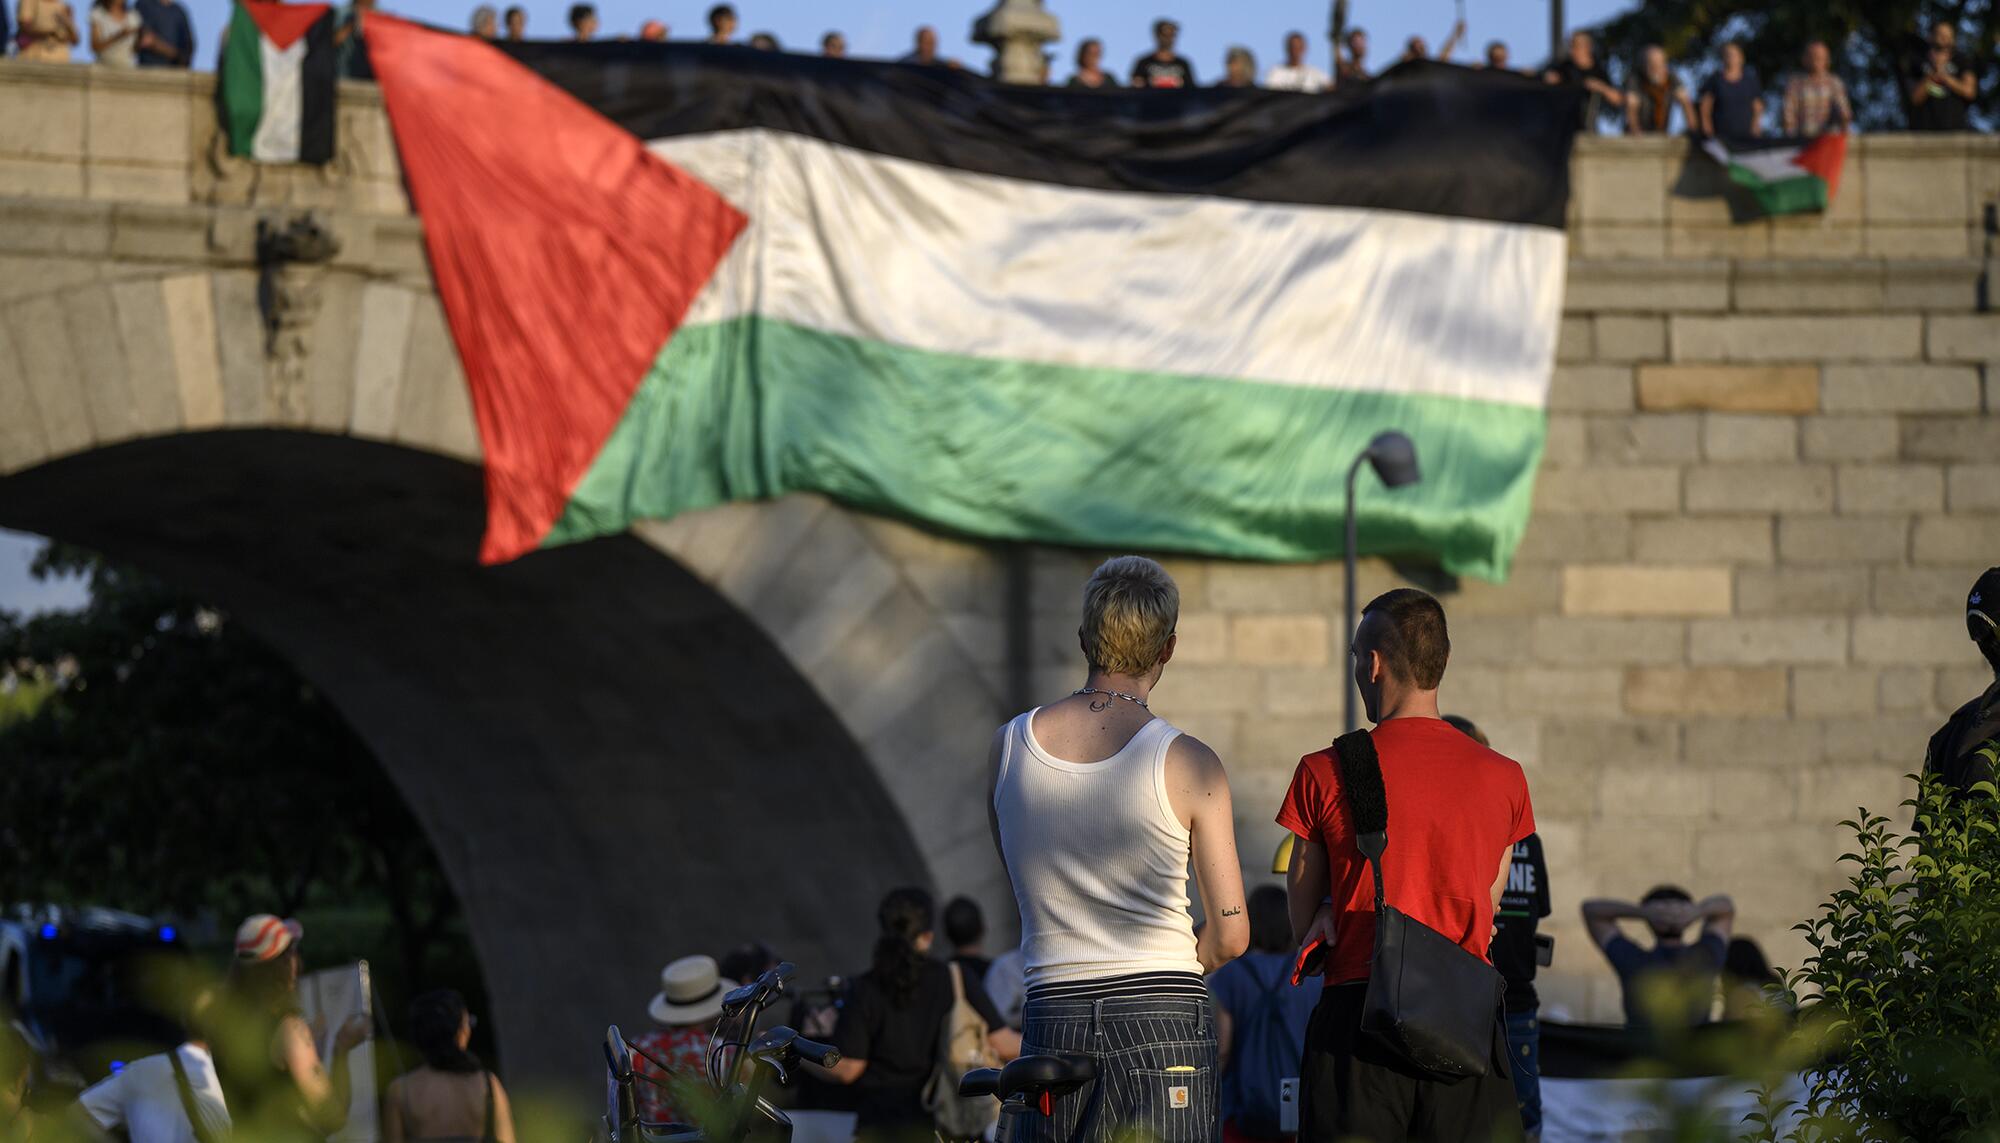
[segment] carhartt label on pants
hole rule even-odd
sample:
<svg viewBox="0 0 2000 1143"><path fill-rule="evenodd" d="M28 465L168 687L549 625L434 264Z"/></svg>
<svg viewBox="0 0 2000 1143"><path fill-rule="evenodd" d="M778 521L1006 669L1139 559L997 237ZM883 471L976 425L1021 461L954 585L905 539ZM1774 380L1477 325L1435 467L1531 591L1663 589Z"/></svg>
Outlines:
<svg viewBox="0 0 2000 1143"><path fill-rule="evenodd" d="M1169 1107L1173 1109L1187 1109L1191 1103L1191 1089L1186 1086L1175 1086L1168 1089Z"/></svg>

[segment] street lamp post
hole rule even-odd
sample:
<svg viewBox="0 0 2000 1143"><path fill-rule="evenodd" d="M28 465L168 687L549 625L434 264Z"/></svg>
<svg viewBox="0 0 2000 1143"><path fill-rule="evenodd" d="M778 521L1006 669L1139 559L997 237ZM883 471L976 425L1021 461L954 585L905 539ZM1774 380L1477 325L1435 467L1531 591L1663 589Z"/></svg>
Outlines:
<svg viewBox="0 0 2000 1143"><path fill-rule="evenodd" d="M1364 463L1372 467L1386 488L1396 488L1418 482L1421 477L1416 451L1410 438L1400 431L1388 430L1376 435L1352 463L1346 476L1345 547L1344 637L1351 641L1355 625L1357 546L1357 523L1355 509L1356 480ZM1357 729L1356 688L1350 676L1344 684L1344 727L1347 733Z"/></svg>

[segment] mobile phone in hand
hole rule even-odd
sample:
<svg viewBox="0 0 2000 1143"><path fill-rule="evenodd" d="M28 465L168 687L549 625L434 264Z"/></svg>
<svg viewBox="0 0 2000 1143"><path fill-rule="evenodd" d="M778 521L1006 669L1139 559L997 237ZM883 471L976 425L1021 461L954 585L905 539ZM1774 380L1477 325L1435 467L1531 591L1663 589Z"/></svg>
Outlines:
<svg viewBox="0 0 2000 1143"><path fill-rule="evenodd" d="M1322 939L1317 938L1300 949L1291 978L1292 986L1299 986L1306 977L1319 974L1322 970L1327 950Z"/></svg>

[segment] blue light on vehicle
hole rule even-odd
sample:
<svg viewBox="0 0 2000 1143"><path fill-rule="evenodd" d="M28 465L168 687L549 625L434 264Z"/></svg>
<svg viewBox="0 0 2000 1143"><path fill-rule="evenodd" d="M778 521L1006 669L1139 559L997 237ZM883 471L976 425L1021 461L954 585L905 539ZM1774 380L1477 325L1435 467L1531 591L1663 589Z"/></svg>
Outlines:
<svg viewBox="0 0 2000 1143"><path fill-rule="evenodd" d="M41 927L40 934L42 939L47 940L53 940L57 938L59 934L59 927L54 923L46 923Z"/></svg>
<svg viewBox="0 0 2000 1143"><path fill-rule="evenodd" d="M110 1062L110 1073L114 1075L120 1074L126 1065L124 1061L114 1060Z"/></svg>
<svg viewBox="0 0 2000 1143"><path fill-rule="evenodd" d="M177 931L175 927L170 925L160 927L158 934L159 938L164 942L172 942L176 940L177 936Z"/></svg>

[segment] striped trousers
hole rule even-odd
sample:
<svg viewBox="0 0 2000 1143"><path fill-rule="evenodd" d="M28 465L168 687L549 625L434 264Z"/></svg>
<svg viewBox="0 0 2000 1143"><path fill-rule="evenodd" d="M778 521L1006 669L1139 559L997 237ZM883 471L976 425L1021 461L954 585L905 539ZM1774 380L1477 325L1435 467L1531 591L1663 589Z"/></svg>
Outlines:
<svg viewBox="0 0 2000 1143"><path fill-rule="evenodd" d="M1053 1117L1018 1116L1013 1143L1107 1143L1137 1139L1169 1143L1215 1143L1220 1137L1216 1034L1212 1002L1206 999L1118 997L1096 1000L1030 999L1024 1011L1023 1054L1061 1053L1092 1056L1098 1062L1098 1080L1056 1102Z"/></svg>

